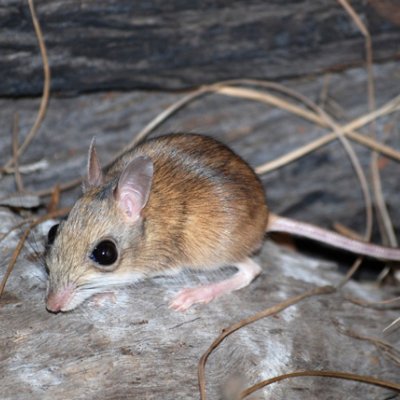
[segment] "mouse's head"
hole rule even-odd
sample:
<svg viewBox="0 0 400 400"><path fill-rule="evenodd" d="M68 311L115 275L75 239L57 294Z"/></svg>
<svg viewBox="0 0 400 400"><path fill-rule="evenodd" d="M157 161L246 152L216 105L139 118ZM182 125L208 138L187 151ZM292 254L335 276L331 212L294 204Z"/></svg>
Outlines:
<svg viewBox="0 0 400 400"><path fill-rule="evenodd" d="M46 302L48 310L54 312L71 310L93 294L106 291L112 285L136 281L144 275L144 271L132 267L132 260L135 251L139 249L143 234L143 224L142 211L148 201L153 175L153 163L148 157L139 156L129 161L117 175L106 181L102 171L92 142L89 152L87 179L85 183L83 196L76 202L67 219L52 227L49 232L46 255L46 264L49 274Z"/></svg>

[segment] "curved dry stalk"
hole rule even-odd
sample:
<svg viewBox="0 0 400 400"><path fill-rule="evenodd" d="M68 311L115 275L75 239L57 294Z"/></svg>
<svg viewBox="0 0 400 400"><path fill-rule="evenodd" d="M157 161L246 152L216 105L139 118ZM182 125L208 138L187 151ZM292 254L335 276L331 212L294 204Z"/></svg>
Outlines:
<svg viewBox="0 0 400 400"><path fill-rule="evenodd" d="M34 28L38 41L43 64L44 80L43 87L43 91L40 104L39 110L35 121L33 126L20 147L16 153L17 157L21 156L33 139L37 132L44 118L47 108L50 92L50 66L49 68L47 53L41 29L40 24L37 18L33 2L33 0L28 0L31 15ZM11 158L5 165L2 169L7 169L12 165L14 158Z"/></svg>
<svg viewBox="0 0 400 400"><path fill-rule="evenodd" d="M285 374L269 379L265 380L243 391L240 395L239 399L243 399L260 389L273 383L282 381L283 380L296 377L327 377L348 380L364 383L388 389L394 390L400 393L400 384L393 382L380 379L374 377L339 371L298 371L290 373Z"/></svg>
<svg viewBox="0 0 400 400"><path fill-rule="evenodd" d="M43 222L50 219L60 217L68 214L71 208L70 207L66 208L63 208L47 214L38 218L32 222L29 226L24 232L13 253L5 273L0 284L0 297L2 296L8 279L12 271L20 253L27 238L33 228Z"/></svg>
<svg viewBox="0 0 400 400"><path fill-rule="evenodd" d="M15 112L14 117L12 133L12 148L13 160L15 180L18 193L22 193L24 191L24 187L22 178L19 167L18 146L19 121L19 117L17 112L16 114Z"/></svg>
<svg viewBox="0 0 400 400"><path fill-rule="evenodd" d="M347 271L345 276L340 281L336 286L339 289L341 289L354 275L358 270L362 263L364 257L360 256L353 262L353 264L349 270Z"/></svg>
<svg viewBox="0 0 400 400"><path fill-rule="evenodd" d="M325 286L312 289L300 295L294 296L286 300L255 314L236 323L227 328L223 329L221 334L216 338L204 354L200 358L198 366L198 381L201 400L206 400L206 395L205 366L208 358L211 354L220 344L228 336L247 325L248 325L261 319L267 317L274 315L295 304L309 297L325 294L331 294L335 292L335 288L329 286Z"/></svg>
<svg viewBox="0 0 400 400"><path fill-rule="evenodd" d="M309 143L289 152L282 156L258 166L255 169L256 173L260 175L267 173L284 166L299 159L312 152L335 140L338 136L334 133L329 133Z"/></svg>
<svg viewBox="0 0 400 400"><path fill-rule="evenodd" d="M396 325L400 322L400 317L397 318L387 326L384 328L382 332L386 332L390 329Z"/></svg>
<svg viewBox="0 0 400 400"><path fill-rule="evenodd" d="M362 116L357 118L350 122L345 125L346 128L345 131L348 132L352 131L366 125L370 123L374 120L380 117L400 110L400 95L399 95L389 101L379 108Z"/></svg>

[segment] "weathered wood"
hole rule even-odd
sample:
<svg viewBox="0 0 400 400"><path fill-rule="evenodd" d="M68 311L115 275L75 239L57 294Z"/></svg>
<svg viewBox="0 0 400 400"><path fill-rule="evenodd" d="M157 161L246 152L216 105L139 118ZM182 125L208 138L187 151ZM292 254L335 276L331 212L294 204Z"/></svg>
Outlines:
<svg viewBox="0 0 400 400"><path fill-rule="evenodd" d="M339 3L330 0L312 1L307 0L270 2L259 0L216 1L212 2L194 1L187 2L154 0L148 1L112 0L94 1L70 0L36 0L36 8L47 46L52 75L52 89L57 92L70 93L115 89L122 90L142 88L176 89L230 78L245 77L276 79L324 72L364 63L364 38ZM42 88L42 64L29 13L28 3L24 0L0 0L0 75L0 96L38 95ZM397 59L400 54L398 44L400 40L399 19L390 7L399 7L395 0L364 1L354 0L352 4L368 26L373 38L375 60Z"/></svg>
<svg viewBox="0 0 400 400"><path fill-rule="evenodd" d="M233 271L227 271L214 274L159 278L116 291L115 303L109 298L96 305L96 301L89 301L73 312L55 315L46 312L44 305L45 273L38 263L21 258L10 280L5 297L0 303L0 397L4 400L46 400L83 399L88 400L147 399L197 399L197 364L201 355L224 327L313 287L336 283L342 278L335 270L335 265L312 260L281 249L271 243L266 243L259 259L264 268L262 275L247 288L222 298L206 306L196 307L183 315L167 308L167 304L180 288L222 278ZM285 310L276 317L267 318L240 330L227 339L211 357L206 369L208 399L219 399L232 381L240 382L241 390L263 379L291 371L309 369L341 370L398 381L399 367L369 342L352 338L338 331L338 326L345 330L350 329L361 335L383 339L395 346L400 345L399 336L394 333L383 337L382 328L399 315L395 310L378 311L354 305L344 298L347 293L369 300L380 298L380 289L361 285L353 282L341 293L310 298ZM257 399L266 398L281 399L388 398L390 391L355 383L318 378L299 378L273 386L258 394ZM5 266L4 258L18 238L13 234L0 247L2 257L1 272ZM1 210L1 232L5 232L15 220L8 211ZM35 233L35 242L40 243L51 222Z"/></svg>

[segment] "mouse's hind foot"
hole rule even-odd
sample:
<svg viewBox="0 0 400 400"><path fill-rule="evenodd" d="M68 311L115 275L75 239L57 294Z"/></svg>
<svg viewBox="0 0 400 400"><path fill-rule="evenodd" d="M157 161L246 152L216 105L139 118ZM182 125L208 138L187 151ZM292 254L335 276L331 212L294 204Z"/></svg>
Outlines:
<svg viewBox="0 0 400 400"><path fill-rule="evenodd" d="M202 303L206 304L222 295L242 288L250 284L253 280L261 271L261 267L256 262L249 258L245 259L247 260L234 264L239 269L232 277L220 282L215 283L194 288L188 288L181 290L171 303L169 307L178 311L185 311L194 304Z"/></svg>

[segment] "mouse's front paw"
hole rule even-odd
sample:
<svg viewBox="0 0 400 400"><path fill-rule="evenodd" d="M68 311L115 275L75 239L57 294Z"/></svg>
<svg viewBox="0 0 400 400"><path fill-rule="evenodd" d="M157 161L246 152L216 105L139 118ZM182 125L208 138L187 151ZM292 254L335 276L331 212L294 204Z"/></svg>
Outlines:
<svg viewBox="0 0 400 400"><path fill-rule="evenodd" d="M204 303L208 303L215 298L215 294L211 286L205 286L201 287L182 289L179 293L170 304L169 307L177 311L185 311L190 308L193 304Z"/></svg>

